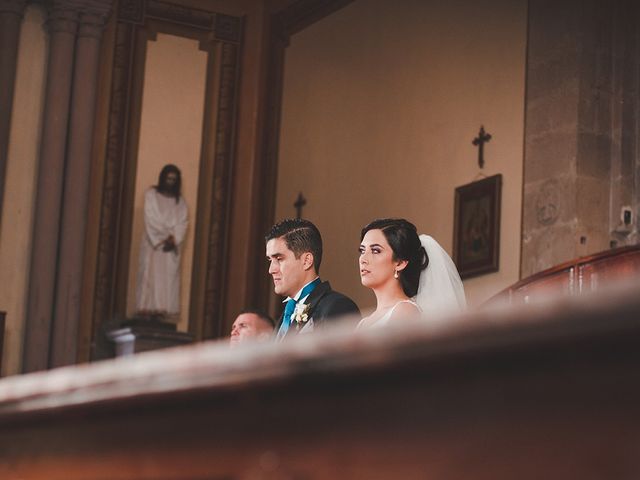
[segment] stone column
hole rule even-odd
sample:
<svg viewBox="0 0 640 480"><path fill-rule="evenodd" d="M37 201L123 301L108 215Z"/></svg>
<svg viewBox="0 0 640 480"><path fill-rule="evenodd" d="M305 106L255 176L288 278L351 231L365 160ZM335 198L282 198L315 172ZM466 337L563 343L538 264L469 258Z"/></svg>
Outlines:
<svg viewBox="0 0 640 480"><path fill-rule="evenodd" d="M7 158L14 89L20 28L24 11L26 4L26 0L0 0L0 221L2 217L3 196Z"/></svg>
<svg viewBox="0 0 640 480"><path fill-rule="evenodd" d="M616 94L615 81L628 69L615 59L614 28L616 15L637 17L633 3L625 0L563 0L556 2L531 0L529 4L524 183L521 274L523 278L568 260L608 249L611 243L610 216L612 166L614 162L616 147L621 135L615 120L620 96ZM620 32L633 45L636 41L634 32ZM636 62L629 56L627 61Z"/></svg>
<svg viewBox="0 0 640 480"><path fill-rule="evenodd" d="M50 343L56 274L65 153L68 128L69 104L72 78L74 50L79 13L60 2L54 2L49 8L48 26L50 34L48 68L45 94L36 200L35 207L29 289L27 299L27 308L23 362L23 370L27 372L45 369L49 366Z"/></svg>
<svg viewBox="0 0 640 480"><path fill-rule="evenodd" d="M74 68L70 118L62 211L58 270L57 275L50 366L54 367L76 363L77 344L85 235L90 176L90 166L96 99L96 92L99 62L100 42L105 21L110 8L110 2L106 0L102 3L95 2L85 7L79 18L79 26Z"/></svg>
<svg viewBox="0 0 640 480"><path fill-rule="evenodd" d="M611 204L610 225L612 246L633 245L639 243L638 220L640 193L639 175L640 158L638 154L640 147L640 97L637 87L640 83L639 59L640 49L640 6L629 0L629 4L614 10L613 35L614 44L612 62L615 74L612 84L612 129L614 137L611 159ZM631 215L625 217L627 210Z"/></svg>

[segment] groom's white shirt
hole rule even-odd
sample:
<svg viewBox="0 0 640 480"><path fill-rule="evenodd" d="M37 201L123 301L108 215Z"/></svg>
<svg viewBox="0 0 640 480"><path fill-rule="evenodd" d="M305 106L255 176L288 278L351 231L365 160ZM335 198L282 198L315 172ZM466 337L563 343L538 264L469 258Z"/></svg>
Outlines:
<svg viewBox="0 0 640 480"><path fill-rule="evenodd" d="M291 299L293 298L297 303L306 301L306 300L310 294L308 294L303 298L301 299L299 298L302 292L306 286L315 281L320 277L318 276L311 281L306 284L298 291L294 297L286 297L282 302L282 303L286 303Z"/></svg>

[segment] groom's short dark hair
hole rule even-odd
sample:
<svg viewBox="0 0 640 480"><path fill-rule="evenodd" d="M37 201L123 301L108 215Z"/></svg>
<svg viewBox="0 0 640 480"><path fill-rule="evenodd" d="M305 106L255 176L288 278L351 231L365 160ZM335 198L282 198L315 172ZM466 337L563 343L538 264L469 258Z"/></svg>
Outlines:
<svg viewBox="0 0 640 480"><path fill-rule="evenodd" d="M322 240L321 235L317 227L310 221L303 219L286 219L274 225L264 238L267 242L272 239L283 238L287 246L294 254L297 259L305 252L312 253L314 260L314 268L318 274L322 258Z"/></svg>

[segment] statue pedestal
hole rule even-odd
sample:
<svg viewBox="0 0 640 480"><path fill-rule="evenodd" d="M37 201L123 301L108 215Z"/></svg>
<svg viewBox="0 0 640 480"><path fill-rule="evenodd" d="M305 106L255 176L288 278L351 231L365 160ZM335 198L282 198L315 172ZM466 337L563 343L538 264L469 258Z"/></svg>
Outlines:
<svg viewBox="0 0 640 480"><path fill-rule="evenodd" d="M106 336L115 346L115 356L119 357L141 352L188 344L193 342L194 338L191 334L177 331L176 325L165 321L161 320L162 317L154 316L147 317L139 316L124 321L114 328L105 332Z"/></svg>

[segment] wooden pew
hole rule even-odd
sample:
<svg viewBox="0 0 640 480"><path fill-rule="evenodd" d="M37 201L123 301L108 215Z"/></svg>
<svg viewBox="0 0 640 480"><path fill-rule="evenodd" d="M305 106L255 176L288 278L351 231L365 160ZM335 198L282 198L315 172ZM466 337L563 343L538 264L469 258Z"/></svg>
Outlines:
<svg viewBox="0 0 640 480"><path fill-rule="evenodd" d="M418 323L408 321L395 328L355 332L345 327L300 338L285 344L263 344L232 350L221 344L201 344L0 380L0 478L4 480L45 480L418 479L485 480L516 479L639 479L640 475L640 288L599 298L565 299L552 305L532 305Z"/></svg>

